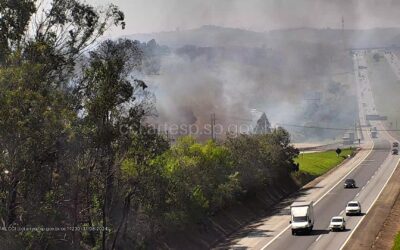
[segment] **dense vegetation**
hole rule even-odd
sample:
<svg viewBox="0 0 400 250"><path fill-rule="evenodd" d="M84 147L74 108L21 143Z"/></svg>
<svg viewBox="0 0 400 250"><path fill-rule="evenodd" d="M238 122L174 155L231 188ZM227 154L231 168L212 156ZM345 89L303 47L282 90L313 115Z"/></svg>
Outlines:
<svg viewBox="0 0 400 250"><path fill-rule="evenodd" d="M399 250L400 248L400 233L397 233L394 240L394 244L392 250Z"/></svg>
<svg viewBox="0 0 400 250"><path fill-rule="evenodd" d="M35 0L0 1L0 222L3 228L0 238L1 249L131 249L145 247L148 240L166 231L184 228L187 224L196 222L232 204L242 197L288 179L293 168L293 159L299 152L289 145L289 134L283 129L277 129L270 134L260 135L243 135L218 143L210 141L202 145L190 137L181 138L174 146L142 121L153 112L153 97L144 82L133 77L143 64L149 64L143 53L143 44L131 40L105 41L94 47L96 40L112 25L124 25L124 15L113 5L101 12L76 0L52 0L49 9L40 11Z"/></svg>

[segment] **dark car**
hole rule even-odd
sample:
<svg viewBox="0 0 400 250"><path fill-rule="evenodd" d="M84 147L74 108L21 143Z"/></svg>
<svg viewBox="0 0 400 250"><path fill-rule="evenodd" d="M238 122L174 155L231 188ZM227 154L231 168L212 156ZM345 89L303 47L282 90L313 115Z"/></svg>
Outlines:
<svg viewBox="0 0 400 250"><path fill-rule="evenodd" d="M394 148L392 151L392 155L398 155L398 149Z"/></svg>
<svg viewBox="0 0 400 250"><path fill-rule="evenodd" d="M344 183L344 187L347 188L356 188L356 183L354 179L346 179Z"/></svg>
<svg viewBox="0 0 400 250"><path fill-rule="evenodd" d="M397 142L393 142L393 147L398 147L399 145L399 143Z"/></svg>

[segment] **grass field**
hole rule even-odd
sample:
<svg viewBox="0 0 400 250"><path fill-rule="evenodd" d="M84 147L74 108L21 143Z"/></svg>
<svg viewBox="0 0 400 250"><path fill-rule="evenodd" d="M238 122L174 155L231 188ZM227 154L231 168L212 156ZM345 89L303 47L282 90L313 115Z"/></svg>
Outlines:
<svg viewBox="0 0 400 250"><path fill-rule="evenodd" d="M393 250L400 250L400 231L396 236L394 240L394 245L392 249Z"/></svg>
<svg viewBox="0 0 400 250"><path fill-rule="evenodd" d="M343 149L341 155L338 157L335 150L322 152L310 153L302 154L297 158L295 160L296 163L299 163L300 171L307 173L313 176L318 176L322 175L342 162L347 158L347 156L352 154L353 149Z"/></svg>

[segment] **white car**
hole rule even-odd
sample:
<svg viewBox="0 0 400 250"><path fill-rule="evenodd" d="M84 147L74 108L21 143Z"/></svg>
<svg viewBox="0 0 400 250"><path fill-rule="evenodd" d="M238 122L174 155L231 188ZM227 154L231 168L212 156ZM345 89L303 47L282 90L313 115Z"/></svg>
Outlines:
<svg viewBox="0 0 400 250"><path fill-rule="evenodd" d="M344 218L340 216L337 216L332 218L330 223L329 228L332 231L339 230L344 231L346 228L346 222Z"/></svg>
<svg viewBox="0 0 400 250"><path fill-rule="evenodd" d="M348 202L348 203L346 207L346 215L356 214L359 215L361 214L361 204L357 201L352 201Z"/></svg>

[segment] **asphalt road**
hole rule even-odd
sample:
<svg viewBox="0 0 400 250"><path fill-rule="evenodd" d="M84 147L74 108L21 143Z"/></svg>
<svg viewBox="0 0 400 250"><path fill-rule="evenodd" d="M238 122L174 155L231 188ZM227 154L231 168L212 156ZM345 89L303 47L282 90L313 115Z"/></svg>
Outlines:
<svg viewBox="0 0 400 250"><path fill-rule="evenodd" d="M366 159L353 171L347 176L356 180L357 185L357 189L344 189L342 185L338 185L329 192L315 207L315 215L316 221L312 235L296 236L292 236L290 229L285 231L281 236L270 242L262 249L341 249L361 221L363 216L345 216L347 223L347 230L344 232L330 232L328 229L330 219L336 215L344 215L344 209L348 201L355 200L359 201L362 206L364 215L371 208L392 174L399 161L399 157L391 155L391 145L394 140L387 132L378 132L378 138L374 139L374 146L372 151ZM367 72L368 69L360 66L366 66L365 55L361 53L354 56L354 61L358 91L358 97L361 122L365 124L365 114L376 114L376 109ZM371 127L376 127L379 131L384 129L380 122L371 122Z"/></svg>
<svg viewBox="0 0 400 250"><path fill-rule="evenodd" d="M391 173L390 167L398 161L395 157L388 157L390 154L390 143L386 140L376 139L373 151L360 166L351 173L348 177L356 180L357 188L353 189L344 189L342 185L338 185L332 190L316 205L314 209L316 221L311 235L292 236L289 228L287 231L269 245L267 249L297 249L337 249L341 247L360 218L358 216L346 217L347 225L347 231L343 232L329 232L328 227L331 218L336 215L344 215L343 211L348 201L355 200L359 200L364 210L370 207L389 177Z"/></svg>
<svg viewBox="0 0 400 250"><path fill-rule="evenodd" d="M367 213L377 199L393 173L399 161L399 156L391 156L391 145L394 140L386 131L378 132L378 138L371 139L368 128L364 127L363 135L364 139L363 144L364 150L371 148L367 152L363 152L357 156L359 159L344 165L325 178L313 189L295 201L308 200L315 201L314 211L315 215L315 223L313 232L309 235L292 235L289 223L290 217L289 205L282 209L278 214L265 219L247 229L246 234L240 234L218 248L219 249L294 249L341 249L361 222L364 216L345 216L344 210L348 201L356 200L361 203L363 214ZM360 67L366 65L363 51L354 56L354 65L358 96L360 121L362 125L366 125L365 114L376 114L376 110L366 68ZM344 215L347 222L347 230L343 232L330 232L328 228L330 219L338 215ZM354 178L358 187L354 189L343 189L343 182L344 178ZM370 122L371 127L376 127L379 131L384 129L380 122Z"/></svg>

